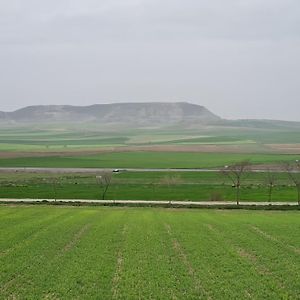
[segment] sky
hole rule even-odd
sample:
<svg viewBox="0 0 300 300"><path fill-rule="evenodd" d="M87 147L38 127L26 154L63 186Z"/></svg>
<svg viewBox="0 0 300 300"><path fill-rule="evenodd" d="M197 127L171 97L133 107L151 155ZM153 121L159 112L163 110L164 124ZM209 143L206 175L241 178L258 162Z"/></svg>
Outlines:
<svg viewBox="0 0 300 300"><path fill-rule="evenodd" d="M151 102L156 101L171 102L184 101L202 105L224 118L262 118L300 121L300 0L108 0L0 0L0 111L10 111L29 105L63 104L80 105L117 102Z"/></svg>

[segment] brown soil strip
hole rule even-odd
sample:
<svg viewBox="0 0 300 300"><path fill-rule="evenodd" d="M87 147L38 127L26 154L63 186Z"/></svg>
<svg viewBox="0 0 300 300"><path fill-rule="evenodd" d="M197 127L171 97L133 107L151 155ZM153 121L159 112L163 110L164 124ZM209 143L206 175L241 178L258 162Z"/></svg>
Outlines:
<svg viewBox="0 0 300 300"><path fill-rule="evenodd" d="M259 228L255 226L251 226L251 227L254 231L258 233L262 236L269 240L277 242L279 241L274 237L263 231Z"/></svg>
<svg viewBox="0 0 300 300"><path fill-rule="evenodd" d="M290 245L285 245L295 253L299 255L300 255L300 249L294 246Z"/></svg>
<svg viewBox="0 0 300 300"><path fill-rule="evenodd" d="M278 239L276 237L272 236L269 234L265 232L256 226L251 226L252 229L256 232L262 236L266 239L275 242L280 243L281 245L287 249L289 249L296 254L300 255L300 249L292 245L287 244L282 242Z"/></svg>
<svg viewBox="0 0 300 300"><path fill-rule="evenodd" d="M231 244L234 249L238 255L240 257L247 260L248 261L252 264L257 272L261 275L267 276L272 274L272 273L266 266L262 265L259 264L258 259L256 255L241 247L236 245L235 246L233 241ZM218 234L223 234L210 224L204 224L208 229ZM279 289L284 289L283 283L276 281L276 284ZM248 298L252 298L252 297L249 291L245 291L246 295Z"/></svg>
<svg viewBox="0 0 300 300"><path fill-rule="evenodd" d="M217 230L213 225L209 224L202 224L209 229L211 231L217 232Z"/></svg>
<svg viewBox="0 0 300 300"><path fill-rule="evenodd" d="M123 255L122 248L120 248L117 255L117 263L116 270L114 276L112 280L112 299L117 299L119 295L118 290L118 286L120 281L121 275L123 268L123 262L124 260ZM124 224L123 229L121 235L122 235L123 243L124 243L125 238L127 231L127 226L125 225Z"/></svg>
<svg viewBox="0 0 300 300"><path fill-rule="evenodd" d="M246 251L245 249L241 248L236 248L237 252L239 256L245 258L253 263L257 263L257 259L256 256Z"/></svg>
<svg viewBox="0 0 300 300"><path fill-rule="evenodd" d="M73 238L64 246L63 251L66 252L70 251L80 240L87 230L88 230L90 226L89 224L85 224L80 230L74 234Z"/></svg>
<svg viewBox="0 0 300 300"><path fill-rule="evenodd" d="M205 293L207 297L207 299L211 299L211 298L204 289L200 281L196 276L196 272L189 260L183 248L177 239L173 237L172 231L170 225L165 223L165 227L168 234L172 239L172 242L173 248L178 255L181 261L188 271L188 274L192 277L195 284L195 288L198 293L200 290Z"/></svg>
<svg viewBox="0 0 300 300"><path fill-rule="evenodd" d="M61 299L54 294L54 293L49 293L45 295L44 295L43 299L48 300L57 300Z"/></svg>
<svg viewBox="0 0 300 300"><path fill-rule="evenodd" d="M234 245L232 245L236 251L239 256L246 259L251 262L251 263L257 267L257 259L255 255L240 247L238 247ZM204 224L208 229L218 234L222 234L216 228L210 224ZM259 267L259 273L264 274L266 274L266 271L264 267ZM250 296L249 291L247 291L247 292Z"/></svg>
<svg viewBox="0 0 300 300"><path fill-rule="evenodd" d="M271 275L271 271L267 268L265 266L259 265L258 261L256 256L245 249L240 247L235 247L237 253L240 257L244 258L250 262L255 268L258 272L259 274L264 275Z"/></svg>
<svg viewBox="0 0 300 300"><path fill-rule="evenodd" d="M248 290L245 290L245 296L248 298L252 299L253 298L251 294Z"/></svg>
<svg viewBox="0 0 300 300"><path fill-rule="evenodd" d="M88 229L89 229L90 225L89 224L85 224L80 230L74 234L73 238L65 245L61 254L65 252L70 251L79 241ZM12 278L3 285L0 287L0 291L4 292L6 290L17 282L17 281L21 276L19 273L18 275L14 275L14 277Z"/></svg>
<svg viewBox="0 0 300 300"><path fill-rule="evenodd" d="M257 257L253 254L244 249L239 247L235 247L238 255L243 258L244 258L254 265L254 267L260 275L267 276L271 276L272 274L271 270L265 266L259 264ZM287 290L282 282L282 281L275 280L274 282L278 289L285 290Z"/></svg>
<svg viewBox="0 0 300 300"><path fill-rule="evenodd" d="M298 143L299 144L295 143L297 144L266 144L267 147L272 150L278 152L285 154L299 154L300 152L300 144Z"/></svg>
<svg viewBox="0 0 300 300"><path fill-rule="evenodd" d="M24 245L27 245L34 241L37 237L50 227L51 227L51 224L47 224L39 224L39 228L37 229L31 234L26 238L16 243L11 247L6 249L1 252L0 253L0 257L4 257L14 251L22 247L24 247ZM57 218L55 217L53 218L51 218L52 222Z"/></svg>
<svg viewBox="0 0 300 300"><path fill-rule="evenodd" d="M14 275L14 277L10 279L0 287L0 291L3 292L5 291L10 287L16 283L16 282L20 277L20 275Z"/></svg>

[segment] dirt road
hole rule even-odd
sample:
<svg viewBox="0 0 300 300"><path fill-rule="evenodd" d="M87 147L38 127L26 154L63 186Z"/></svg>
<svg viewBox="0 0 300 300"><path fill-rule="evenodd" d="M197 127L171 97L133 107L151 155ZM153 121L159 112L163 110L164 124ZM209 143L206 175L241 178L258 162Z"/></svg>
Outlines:
<svg viewBox="0 0 300 300"><path fill-rule="evenodd" d="M194 168L122 168L118 169L106 168L55 168L33 167L0 167L0 173L14 173L18 172L31 173L92 173L92 174L101 172L108 171L112 172L114 170L119 170L116 172L219 172L220 169ZM264 172L268 170L262 167L256 168L252 166L251 172ZM286 172L283 170L277 169L276 172Z"/></svg>
<svg viewBox="0 0 300 300"><path fill-rule="evenodd" d="M215 207L226 206L236 206L236 202L230 201L168 201L146 200L98 200L90 199L92 200L76 199L21 199L15 199L3 198L5 199L0 199L0 203L37 203L43 203L41 202L49 203L58 202L68 204L76 204L74 203L84 204L113 205L113 204L128 205L143 205L160 206L165 205L186 207L204 207L211 206L209 207L217 206ZM295 206L299 204L296 202L256 202L253 201L249 202L240 202L240 207L247 206Z"/></svg>

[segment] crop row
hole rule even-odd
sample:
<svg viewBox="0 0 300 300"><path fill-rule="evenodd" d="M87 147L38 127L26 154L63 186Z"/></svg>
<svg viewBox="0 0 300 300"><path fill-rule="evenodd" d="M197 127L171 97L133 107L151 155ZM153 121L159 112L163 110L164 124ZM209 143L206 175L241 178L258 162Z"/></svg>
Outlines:
<svg viewBox="0 0 300 300"><path fill-rule="evenodd" d="M200 299L240 299L244 298L263 299L297 299L300 286L300 238L298 234L300 227L299 212L196 211L159 209L39 207L16 207L0 206L0 293L2 298L33 299L79 298L84 299L98 298L103 299Z"/></svg>

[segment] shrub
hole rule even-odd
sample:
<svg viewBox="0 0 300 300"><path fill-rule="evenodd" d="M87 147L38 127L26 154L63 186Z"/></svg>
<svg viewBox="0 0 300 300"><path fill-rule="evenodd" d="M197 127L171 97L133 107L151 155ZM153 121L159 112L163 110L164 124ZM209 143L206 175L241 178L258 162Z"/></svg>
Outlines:
<svg viewBox="0 0 300 300"><path fill-rule="evenodd" d="M210 200L213 201L224 201L224 199L223 195L219 192L213 192L212 194L211 192Z"/></svg>

